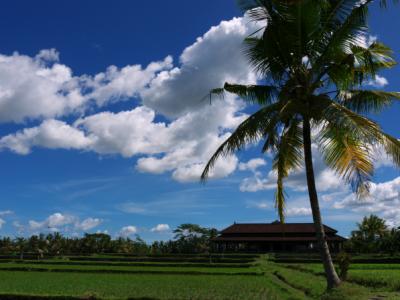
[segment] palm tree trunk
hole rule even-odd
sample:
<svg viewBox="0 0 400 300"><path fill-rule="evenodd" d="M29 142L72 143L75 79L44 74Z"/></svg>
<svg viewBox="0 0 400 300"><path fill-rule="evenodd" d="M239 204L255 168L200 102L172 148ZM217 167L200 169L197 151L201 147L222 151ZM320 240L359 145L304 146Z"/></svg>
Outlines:
<svg viewBox="0 0 400 300"><path fill-rule="evenodd" d="M330 289L339 286L341 282L335 270L330 253L325 234L321 216L316 188L315 181L312 158L311 141L311 137L310 120L304 117L303 126L303 131L304 153L306 172L307 181L309 196L312 212L313 219L322 260L323 263L327 281L327 288Z"/></svg>

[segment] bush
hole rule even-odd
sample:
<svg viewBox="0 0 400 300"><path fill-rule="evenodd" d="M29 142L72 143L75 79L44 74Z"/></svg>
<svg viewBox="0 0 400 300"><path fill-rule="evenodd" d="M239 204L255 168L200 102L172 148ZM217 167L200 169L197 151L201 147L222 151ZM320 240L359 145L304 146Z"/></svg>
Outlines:
<svg viewBox="0 0 400 300"><path fill-rule="evenodd" d="M351 256L347 253L346 252L342 252L337 255L337 260L339 271L339 276L343 281L347 279L347 276L350 265L351 260Z"/></svg>

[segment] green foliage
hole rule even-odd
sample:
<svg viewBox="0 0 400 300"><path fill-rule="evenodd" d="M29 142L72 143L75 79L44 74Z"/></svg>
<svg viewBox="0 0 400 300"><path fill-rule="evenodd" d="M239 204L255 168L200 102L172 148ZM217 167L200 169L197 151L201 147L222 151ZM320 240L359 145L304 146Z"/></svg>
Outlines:
<svg viewBox="0 0 400 300"><path fill-rule="evenodd" d="M350 254L349 254L345 252L342 252L337 255L336 259L338 266L339 272L339 276L341 280L345 281L347 278L348 271L350 266L351 258Z"/></svg>
<svg viewBox="0 0 400 300"><path fill-rule="evenodd" d="M0 254L8 254L19 255L22 260L26 256L30 257L34 256L38 259L42 259L46 256L61 256L67 254L85 254L104 253L133 254L137 256L151 254L156 255L172 253L208 253L213 251L212 246L211 239L217 236L217 230L213 228L205 228L195 224L182 224L174 230L175 236L175 240L163 241L156 241L149 245L137 235L135 239L120 237L112 239L110 235L102 233L88 234L87 232L82 238L74 237L66 237L57 232L48 234L33 235L28 238L18 237L13 240L8 237L0 238Z"/></svg>
<svg viewBox="0 0 400 300"><path fill-rule="evenodd" d="M217 150L211 158L203 171L202 180L206 180L217 159L243 149L246 145L263 141L262 153L269 151L274 154L273 170L277 173L276 207L282 221L284 221L285 200L284 179L300 165L303 159L302 149L304 124L310 122L314 130L314 140L328 165L348 183L359 196L365 196L369 191L369 183L373 174L373 146L380 145L384 148L395 164L400 165L400 141L382 131L378 124L369 119L370 114L378 112L400 99L400 93L369 89L365 89L365 82L374 79L380 71L393 67L396 63L391 49L378 41L369 42L368 8L375 1L317 1L313 0L295 1L241 0L240 5L261 28L245 40L245 52L249 61L265 84L249 85L226 83L223 88L214 89L211 94L222 95L227 92L235 94L245 100L258 105L260 109L247 118ZM386 6L386 1L381 1L382 6Z"/></svg>
<svg viewBox="0 0 400 300"><path fill-rule="evenodd" d="M386 225L385 220L375 215L371 215L363 218L362 222L357 224L357 230L352 231L351 236L346 246L347 249L352 252L363 253L388 253L393 256L396 252L400 252L400 228L393 228L389 229Z"/></svg>
<svg viewBox="0 0 400 300"><path fill-rule="evenodd" d="M247 265L246 268L234 266L227 268L225 263L216 262L206 265L201 262L186 266L187 255L174 255L178 259L174 265L155 263L137 264L130 262L109 263L105 265L100 262L84 261L74 261L73 256L63 260L57 259L16 262L0 262L0 291L0 299L5 295L26 295L70 297L82 297L93 294L100 299L154 298L159 299L277 299L289 300L320 299L332 300L339 296L343 299L352 300L369 299L378 294L387 296L387 300L396 299L397 294L389 292L398 289L399 278L398 265L366 264L352 264L349 273L349 283L345 283L326 294L321 264L307 264L285 265L272 263L266 256L260 256L256 264ZM232 259L241 260L240 255L226 255ZM111 255L116 259L127 258L124 256ZM162 258L167 262L169 255ZM105 259L111 256L103 255Z"/></svg>
<svg viewBox="0 0 400 300"><path fill-rule="evenodd" d="M371 268L362 270L350 270L348 278L349 281L365 286L373 288L383 288L387 290L394 291L398 291L400 288L400 273L398 269L394 269L390 270L390 269L383 270L379 269L379 266L375 266L375 268Z"/></svg>
<svg viewBox="0 0 400 300"><path fill-rule="evenodd" d="M57 295L81 297L86 294L91 293L95 294L102 299L139 299L143 297L143 299L211 299L244 299L285 300L293 299L289 293L278 289L266 278L262 276L239 276L209 275L201 276L179 275L154 275L96 274L56 273L46 272L42 273L34 272L0 272L1 281L0 286L1 293L14 294Z"/></svg>

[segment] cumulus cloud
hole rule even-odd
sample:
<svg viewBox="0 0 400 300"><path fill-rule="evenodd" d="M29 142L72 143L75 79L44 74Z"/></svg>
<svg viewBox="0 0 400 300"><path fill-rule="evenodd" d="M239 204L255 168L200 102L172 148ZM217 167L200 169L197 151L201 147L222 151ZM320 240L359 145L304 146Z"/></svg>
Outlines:
<svg viewBox="0 0 400 300"><path fill-rule="evenodd" d="M137 227L132 225L128 225L130 226L126 226L122 227L120 231L119 230L119 235L123 237L129 237L137 233Z"/></svg>
<svg viewBox="0 0 400 300"><path fill-rule="evenodd" d="M312 149L313 153L313 158L314 170L316 181L316 186L319 191L328 191L337 189L343 187L343 181L336 175L334 171L327 167L321 155L318 150L316 145L313 145ZM277 175L275 171L271 170L265 175L260 172L254 172L254 176L243 179L240 185L240 190L244 192L256 192L262 190L268 190L276 188ZM285 186L295 191L307 191L305 168L301 167L292 172L284 181Z"/></svg>
<svg viewBox="0 0 400 300"><path fill-rule="evenodd" d="M180 58L181 66L167 71L160 72L156 78L151 82L149 88L142 92L143 103L147 106L168 117L177 117L203 106L208 103L203 98L208 94L211 89L222 86L225 81L249 83L255 82L256 78L241 50L243 38L247 36L256 30L255 24L244 18L234 18L231 20L222 22L217 26L213 27L193 44L185 49Z"/></svg>
<svg viewBox="0 0 400 300"><path fill-rule="evenodd" d="M97 218L93 218L89 217L80 222L79 221L75 223L75 229L85 231L89 230L98 226L103 222L101 219Z"/></svg>
<svg viewBox="0 0 400 300"><path fill-rule="evenodd" d="M163 61L154 62L150 63L145 69L140 65L129 65L120 69L115 66L111 66L107 68L106 72L99 73L92 77L85 76L84 87L93 90L85 96L89 99L94 99L98 106L103 106L111 102L126 100L133 97L138 97L145 88L155 77L159 71L171 69L173 60L171 56L167 56Z"/></svg>
<svg viewBox="0 0 400 300"><path fill-rule="evenodd" d="M372 87L380 88L385 86L389 84L388 80L384 77L379 75L376 75L374 79L370 79L367 83L367 85L374 86Z"/></svg>
<svg viewBox="0 0 400 300"><path fill-rule="evenodd" d="M358 199L356 195L352 193L347 195L344 199L334 202L333 207L337 209L350 209L355 212L367 214L373 213L381 216L388 220L388 224L392 226L400 226L400 177L396 178L387 182L377 183L371 183L369 196L363 199Z"/></svg>
<svg viewBox="0 0 400 300"><path fill-rule="evenodd" d="M83 114L88 108L92 102L101 107L111 102L123 100L138 96L141 91L146 87L159 71L171 68L172 58L168 56L162 61L150 63L145 69L140 65L129 65L120 69L111 65L106 72L97 74L93 76L88 75L74 76L71 68L59 62L59 53L54 49L43 49L34 57L23 55L16 52L9 56L0 54L0 122L20 122L32 119L53 118L76 113Z"/></svg>
<svg viewBox="0 0 400 300"><path fill-rule="evenodd" d="M83 104L85 100L80 91L79 82L79 78L73 77L71 68L58 63L58 53L53 49L48 50L43 50L34 58L16 53L9 56L0 54L0 122L20 122L26 119L53 117L77 110Z"/></svg>
<svg viewBox="0 0 400 300"><path fill-rule="evenodd" d="M170 173L173 179L182 182L197 181L207 161L221 143L229 137L230 133L246 116L243 112L244 104L229 94L224 99L212 101L212 106L205 97L212 88L222 86L225 81L239 83L254 83L257 79L240 48L243 39L259 27L245 18L232 18L213 27L183 51L179 58L179 63L174 65L170 55L163 60L152 62L148 66L130 65L120 68L111 65L106 71L93 75L74 76L71 69L59 62L59 53L53 49L43 50L33 58L15 53L10 56L0 55L0 122L14 121L19 122L28 119L45 118L41 124L0 137L0 149L7 149L22 155L30 153L34 147L91 151L104 155L120 155L127 158L139 156L135 166L137 171L155 174ZM237 168L253 172L253 176L244 179L240 186L241 191L256 191L275 188L276 174L271 171L265 176L256 170L265 165L265 159L256 159L240 163L235 154L218 160L210 174L210 178L221 178L233 173ZM327 191L340 187L342 183L333 172L325 167L320 156L315 155L315 169L319 191ZM117 112L105 111L87 115L91 105L104 108L112 102L138 98L137 106L130 110ZM297 191L305 191L304 168L291 173L285 185ZM69 123L58 119L70 113L79 113L77 119ZM374 38L366 38L365 43L370 43ZM378 80L383 83L383 79L378 76ZM389 164L382 160L383 165Z"/></svg>
<svg viewBox="0 0 400 300"><path fill-rule="evenodd" d="M311 215L311 208L303 207L290 207L286 209L285 212L287 216L306 216Z"/></svg>
<svg viewBox="0 0 400 300"><path fill-rule="evenodd" d="M30 153L32 147L39 146L54 149L60 148L67 149L87 149L93 142L92 138L85 136L85 133L76 128L72 127L64 122L52 119L43 121L45 122L36 127L26 128L16 133L5 136L0 139L0 148L7 148L18 154L26 154Z"/></svg>
<svg viewBox="0 0 400 300"><path fill-rule="evenodd" d="M311 208L303 206L304 204L308 202L308 201L309 200L302 197L301 198L293 199L288 199L285 210L285 215L289 217L298 216L306 216L311 215ZM261 210L275 210L274 204L273 200L267 201L257 201L251 200L253 201L247 201L246 207L249 208L253 208Z"/></svg>
<svg viewBox="0 0 400 300"><path fill-rule="evenodd" d="M254 158L256 159L252 159L245 163L241 162L239 165L239 170L244 171L249 170L253 172L255 172L259 167L264 166L266 165L266 161L264 159L258 158Z"/></svg>
<svg viewBox="0 0 400 300"><path fill-rule="evenodd" d="M102 223L101 219L89 217L81 221L78 217L72 215L64 214L57 212L47 217L45 220L41 221L29 220L28 224L28 228L31 232L50 231L68 231L71 229L82 231L86 231L98 226ZM16 227L20 227L23 228L23 226L17 223Z"/></svg>
<svg viewBox="0 0 400 300"><path fill-rule="evenodd" d="M3 210L5 211L0 211L0 216L4 216L14 214L14 212L10 210Z"/></svg>
<svg viewBox="0 0 400 300"><path fill-rule="evenodd" d="M40 73L46 78L44 84L50 79L56 82L51 92L63 99L73 91L82 100L70 106L63 104L54 112L44 111L28 115L29 110L13 120L21 120L27 117L49 117L38 126L23 129L15 133L4 136L0 139L0 149L7 149L20 154L27 154L35 147L71 149L95 152L101 154L118 154L124 157L140 156L136 165L137 171L158 174L170 172L175 180L183 182L197 181L207 161L221 143L228 137L230 133L247 115L239 112L245 107L243 103L236 100L231 94L222 100L215 100L211 105L202 98L213 88L222 86L225 81L254 83L256 78L240 48L243 38L256 29L253 24L242 18L235 18L229 21L224 21L210 30L182 52L179 66L173 66L171 56L160 62L150 63L145 69L138 65L124 67L119 69L113 66L94 76L83 75L78 78L72 76L72 72L69 68L58 63L58 53L53 50L42 51L34 58L16 55L16 60L24 60L31 68L28 73ZM143 102L132 110L116 112L101 112L88 116L83 116L70 124L55 118L70 111L85 110L92 100L100 107L117 100L130 99L138 96ZM210 174L210 178L219 178L229 175L237 168L238 158L233 155L219 160ZM167 117L167 121L156 121L157 113ZM65 86L66 91L60 92L60 85ZM31 91L26 86L20 90Z"/></svg>
<svg viewBox="0 0 400 300"><path fill-rule="evenodd" d="M0 230L6 222L4 219L0 218Z"/></svg>
<svg viewBox="0 0 400 300"><path fill-rule="evenodd" d="M170 226L167 224L159 224L157 225L151 229L151 232L161 233L170 231Z"/></svg>

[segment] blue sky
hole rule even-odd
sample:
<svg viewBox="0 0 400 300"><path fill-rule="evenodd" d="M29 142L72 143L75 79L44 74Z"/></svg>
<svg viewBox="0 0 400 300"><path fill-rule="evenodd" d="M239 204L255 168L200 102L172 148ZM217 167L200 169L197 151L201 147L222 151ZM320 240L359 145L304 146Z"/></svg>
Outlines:
<svg viewBox="0 0 400 300"><path fill-rule="evenodd" d="M221 228L234 222L270 222L277 218L273 205L274 176L270 171L271 157L260 155L257 145L220 162L212 179L204 186L197 181L199 171L215 148L243 118L248 110L239 100L229 97L210 106L202 99L208 90L225 82L255 82L255 77L239 50L240 42L256 26L243 19L234 0L205 1L115 1L112 5L106 1L16 1L3 3L0 18L0 164L2 168L0 180L0 235L26 235L41 231L58 230L71 235L87 232L106 231L113 235L132 235L136 233L148 240L171 238L170 230L181 223L190 222ZM400 174L383 155L377 155L377 169L370 199L357 203L349 190L324 165L316 153L316 169L325 223L338 229L346 236L361 217L371 212L384 216L391 225L400 225ZM399 59L400 41L395 28L399 27L398 6L384 11L375 5L371 10L371 34L392 47ZM304 173L299 171L288 179L289 201L287 208L288 222L311 221L304 185ZM398 118L399 104L374 117L388 132L398 137ZM400 85L400 70L398 66L371 83L393 91Z"/></svg>

